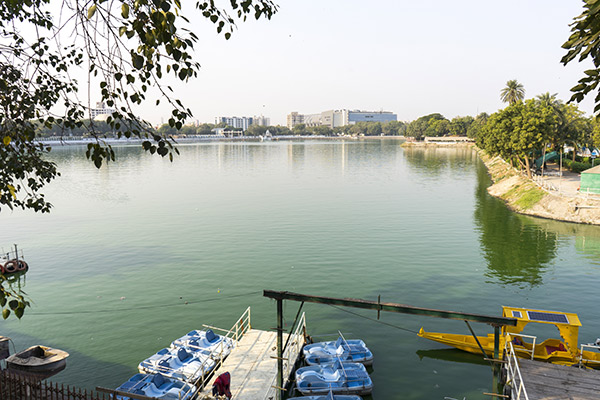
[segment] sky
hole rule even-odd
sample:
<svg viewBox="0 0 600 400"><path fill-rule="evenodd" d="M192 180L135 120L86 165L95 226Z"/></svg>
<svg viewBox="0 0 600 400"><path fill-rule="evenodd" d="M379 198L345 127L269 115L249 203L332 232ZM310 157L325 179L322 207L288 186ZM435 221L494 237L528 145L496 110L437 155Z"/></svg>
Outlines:
<svg viewBox="0 0 600 400"><path fill-rule="evenodd" d="M217 34L214 25L192 8L184 10L200 40L196 47L195 56L202 66L199 77L186 83L171 82L177 96L194 113L194 121L214 123L216 116L246 116L263 115L271 119L271 124L285 124L287 114L293 111L308 114L334 109L354 109L395 112L401 121L409 121L431 113L442 113L446 118L495 112L505 106L500 100L500 92L508 80L515 79L524 85L527 99L548 92L565 101L570 98L570 89L592 64L574 62L565 67L559 61L566 51L560 47L570 36L570 22L584 10L580 0L506 0L499 2L475 0L432 0L428 1L390 0L359 1L355 0L279 0L279 10L271 20L250 20L240 23L229 42ZM153 124L168 120L170 109L156 106L151 102L138 111ZM591 116L594 101L591 97L580 104L580 108Z"/></svg>

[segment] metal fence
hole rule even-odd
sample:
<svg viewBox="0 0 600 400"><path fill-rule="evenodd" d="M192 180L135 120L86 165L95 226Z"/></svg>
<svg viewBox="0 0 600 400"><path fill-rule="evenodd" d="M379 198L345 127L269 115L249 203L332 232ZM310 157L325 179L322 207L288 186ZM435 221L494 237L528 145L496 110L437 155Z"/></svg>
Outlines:
<svg viewBox="0 0 600 400"><path fill-rule="evenodd" d="M37 376L29 374L20 373L16 373L9 370L0 370L0 399L5 400L109 400L110 396L92 391L40 380Z"/></svg>

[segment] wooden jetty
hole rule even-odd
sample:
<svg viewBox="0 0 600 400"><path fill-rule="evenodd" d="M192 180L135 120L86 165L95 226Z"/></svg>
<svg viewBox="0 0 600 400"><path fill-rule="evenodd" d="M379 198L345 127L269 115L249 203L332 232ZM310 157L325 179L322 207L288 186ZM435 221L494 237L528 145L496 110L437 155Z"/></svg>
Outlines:
<svg viewBox="0 0 600 400"><path fill-rule="evenodd" d="M600 371L572 366L559 365L530 359L517 358L511 342L507 342L506 353L506 363L503 367L506 373L505 395L510 395L511 400L600 400Z"/></svg>
<svg viewBox="0 0 600 400"><path fill-rule="evenodd" d="M276 381L278 371L277 342L277 332L272 332L250 328L241 337L236 343L234 348L225 360L218 368L199 394L198 399L212 398L211 394L214 381L219 375L225 372L229 372L231 376L231 389L232 397L237 400L253 400L276 399L279 388ZM303 313L292 335L283 335L283 341L288 343L283 353L283 388L288 387L289 379L305 341L305 317Z"/></svg>
<svg viewBox="0 0 600 400"><path fill-rule="evenodd" d="M600 371L554 364L532 360L524 359L518 359L519 366L526 391L528 400L540 400L544 399L561 400L579 400L600 399Z"/></svg>

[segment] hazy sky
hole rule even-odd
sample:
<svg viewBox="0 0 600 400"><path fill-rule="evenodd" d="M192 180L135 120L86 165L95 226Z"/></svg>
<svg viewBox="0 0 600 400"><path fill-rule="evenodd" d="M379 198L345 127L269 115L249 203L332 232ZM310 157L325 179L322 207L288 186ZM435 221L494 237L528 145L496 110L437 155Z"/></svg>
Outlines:
<svg viewBox="0 0 600 400"><path fill-rule="evenodd" d="M575 63L565 68L559 61L566 51L560 47L568 38L572 19L583 11L582 2L577 0L506 0L499 2L475 0L387 1L323 0L280 0L279 11L272 19L240 23L229 42L216 34L213 24L201 17L188 14L200 39L195 53L202 66L199 78L188 83L175 85L176 94L192 111L199 122L214 122L215 116L250 116L262 114L271 118L271 124L285 124L286 115L292 111L311 113L340 108L393 111L401 121L409 121L430 113L438 112L449 118L486 112L492 113L503 107L498 95L508 79L516 79L525 86L527 99L545 92L555 93L565 101L570 98L569 89L575 85L589 63ZM169 109L150 107L141 111L154 124L168 118ZM590 115L593 108L591 98L579 106Z"/></svg>

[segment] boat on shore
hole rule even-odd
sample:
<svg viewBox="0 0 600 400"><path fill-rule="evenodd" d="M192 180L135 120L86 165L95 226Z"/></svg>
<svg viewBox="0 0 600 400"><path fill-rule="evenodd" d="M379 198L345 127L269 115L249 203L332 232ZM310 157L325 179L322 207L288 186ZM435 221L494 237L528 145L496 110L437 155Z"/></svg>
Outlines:
<svg viewBox="0 0 600 400"><path fill-rule="evenodd" d="M564 365L582 364L592 368L600 368L600 346L585 344L578 348L578 333L581 323L576 313L570 313L511 307L503 307L503 317L513 318L517 319L517 326L503 326L499 340L500 349L503 349L510 341L514 349L515 353L518 357L531 359ZM458 349L477 354L482 354L479 344L490 357L494 350L494 335L480 336L433 332L428 332L421 328L417 336L454 347ZM558 329L560 338L549 338L537 343L537 336L523 334L523 330L530 323L546 325L553 325Z"/></svg>
<svg viewBox="0 0 600 400"><path fill-rule="evenodd" d="M6 360L7 368L13 370L21 371L33 374L51 376L63 370L66 366L66 360L69 354L65 351L40 345L36 345L10 356Z"/></svg>

